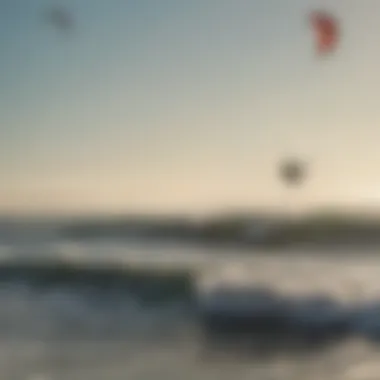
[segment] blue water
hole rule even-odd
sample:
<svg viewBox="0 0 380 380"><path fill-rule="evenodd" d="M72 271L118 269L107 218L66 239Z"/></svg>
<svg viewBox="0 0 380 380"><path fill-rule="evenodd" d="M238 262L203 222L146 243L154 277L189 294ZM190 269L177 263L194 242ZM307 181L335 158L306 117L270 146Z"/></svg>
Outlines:
<svg viewBox="0 0 380 380"><path fill-rule="evenodd" d="M93 291L87 292L68 286L39 290L20 280L2 284L0 290L0 371L2 379L253 379L377 379L380 372L378 346L375 337L380 328L375 306L380 299L380 259L375 251L357 252L280 252L269 254L257 251L248 252L210 250L172 244L161 245L145 242L125 242L107 241L81 244L61 240L51 235L32 235L4 242L0 248L0 259L25 260L58 258L83 265L89 265L95 262L104 265L112 262L154 267L191 267L196 275L198 302L203 308L211 304L213 291L221 286L228 287L248 286L269 289L284 297L311 297L317 295L329 296L343 307L361 310L355 321L356 334L352 338L317 351L291 352L286 348L264 358L229 351L205 349L197 317L180 299L161 306L143 306L128 294L114 289L110 292ZM235 307L230 302L226 299L226 307Z"/></svg>

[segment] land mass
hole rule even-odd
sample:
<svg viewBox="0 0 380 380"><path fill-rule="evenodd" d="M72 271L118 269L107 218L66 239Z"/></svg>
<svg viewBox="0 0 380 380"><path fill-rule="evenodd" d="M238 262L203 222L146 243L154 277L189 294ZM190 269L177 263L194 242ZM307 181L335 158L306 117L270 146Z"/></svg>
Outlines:
<svg viewBox="0 0 380 380"><path fill-rule="evenodd" d="M262 248L283 247L293 247L298 245L323 246L368 245L380 245L380 216L376 216L364 214L343 214L328 212L320 212L296 217L287 215L261 214L226 214L198 219L182 217L154 217L144 216L110 218L106 220L101 218L67 223L62 227L60 233L66 238L77 240L100 239L145 239L151 241L168 241L197 244L254 247L258 246Z"/></svg>

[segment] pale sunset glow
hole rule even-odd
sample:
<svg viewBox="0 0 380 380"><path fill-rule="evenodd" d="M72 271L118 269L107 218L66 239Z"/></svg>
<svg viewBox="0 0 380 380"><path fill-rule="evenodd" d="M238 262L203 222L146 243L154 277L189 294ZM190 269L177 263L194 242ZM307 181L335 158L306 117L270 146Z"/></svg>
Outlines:
<svg viewBox="0 0 380 380"><path fill-rule="evenodd" d="M29 212L156 211L189 212L228 207L248 208L273 207L281 203L283 188L277 177L277 163L286 155L302 156L310 161L310 173L297 199L300 205L379 202L380 166L380 43L380 2L349 0L191 0L65 0L65 6L72 12L76 23L75 30L67 35L58 32L43 19L44 7L53 3L47 0L11 0L1 5L0 20L0 173L0 213ZM343 37L337 51L328 58L318 59L314 51L313 36L308 25L308 13L316 8L327 8L340 20Z"/></svg>

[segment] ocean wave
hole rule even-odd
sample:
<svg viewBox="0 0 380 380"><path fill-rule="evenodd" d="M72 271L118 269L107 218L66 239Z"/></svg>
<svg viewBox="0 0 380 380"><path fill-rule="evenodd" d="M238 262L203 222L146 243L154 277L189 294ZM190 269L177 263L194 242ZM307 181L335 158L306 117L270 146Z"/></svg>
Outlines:
<svg viewBox="0 0 380 380"><path fill-rule="evenodd" d="M180 293L183 295L192 291L192 271L184 269L172 269L168 268L135 266L116 262L77 261L73 260L45 259L40 260L31 258L33 259L11 260L3 260L0 264L0 283L19 282L27 283L28 285L40 288L58 286L85 287L104 289L112 288L117 289L127 289L128 291L151 290L155 289L174 294Z"/></svg>
<svg viewBox="0 0 380 380"><path fill-rule="evenodd" d="M77 340L96 339L114 340L123 339L130 334L155 333L159 335L165 330L167 334L177 332L175 326L190 327L204 338L219 341L263 340L275 342L276 347L294 345L295 338L311 344L335 340L360 337L376 343L380 340L380 324L378 318L380 307L380 300L375 299L365 302L343 303L328 294L316 293L304 296L281 293L272 287L247 286L234 289L227 287L203 294L198 291L195 274L189 270L154 268L144 268L118 264L70 263L50 260L38 261L13 260L0 263L0 338L11 338L36 339L39 335Z"/></svg>
<svg viewBox="0 0 380 380"><path fill-rule="evenodd" d="M173 254L163 261L160 253L153 264L148 260L137 260L140 252L133 246L135 260L115 260L122 255L107 255L107 247L99 246L104 255L91 256L92 250L86 246L89 254L54 257L52 252L37 259L32 255L14 256L0 262L0 360L3 369L11 374L7 378L30 378L31 374L51 373L68 378L143 378L156 378L159 372L163 378L178 378L180 374L188 379L231 378L264 378L285 379L304 378L315 373L317 365L327 369L321 378L345 378L347 371L359 372L374 371L379 357L376 350L380 328L378 317L380 303L377 299L377 259L353 258L338 259L313 257L269 256L251 257L235 255L199 259L202 265L185 264ZM364 288L363 292L349 297L352 278ZM199 285L214 276L210 288ZM227 364L245 361L249 364ZM333 362L334 370L328 367ZM359 347L353 341L360 341Z"/></svg>

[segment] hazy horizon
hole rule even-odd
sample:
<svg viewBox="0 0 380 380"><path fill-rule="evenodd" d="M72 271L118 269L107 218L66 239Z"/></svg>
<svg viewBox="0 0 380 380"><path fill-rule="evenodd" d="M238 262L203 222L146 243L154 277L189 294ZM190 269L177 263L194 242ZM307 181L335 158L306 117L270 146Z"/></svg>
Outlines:
<svg viewBox="0 0 380 380"><path fill-rule="evenodd" d="M0 187L0 214L81 214L104 213L201 213L227 209L279 209L283 208L310 209L328 205L380 209L380 155L377 145L380 135L380 109L377 103L380 51L377 36L380 31L380 4L372 1L336 0L291 0L284 2L273 0L163 0L159 2L144 0L138 2L122 0L66 0L64 4L73 16L76 28L66 36L43 20L43 11L54 3L49 0L15 0L3 3L0 21L2 59L0 63L0 170L3 181ZM307 13L317 8L325 8L332 11L340 21L343 33L339 49L329 59L319 60L315 54L313 37L307 23ZM292 195L285 191L276 174L278 162L289 154L310 160L310 172L304 186Z"/></svg>

